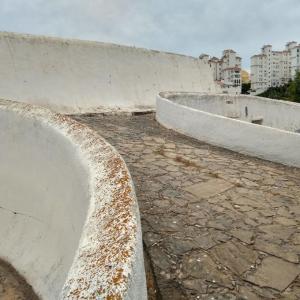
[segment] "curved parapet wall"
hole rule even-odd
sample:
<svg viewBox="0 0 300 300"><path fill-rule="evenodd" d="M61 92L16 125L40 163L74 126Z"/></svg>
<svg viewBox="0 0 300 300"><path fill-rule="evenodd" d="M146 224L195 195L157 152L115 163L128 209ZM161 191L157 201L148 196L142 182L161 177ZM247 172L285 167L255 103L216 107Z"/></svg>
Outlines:
<svg viewBox="0 0 300 300"><path fill-rule="evenodd" d="M210 95L191 93L169 93L160 93L157 98L157 107L156 118L162 125L197 139L238 152L289 165L300 167L300 157L297 149L300 149L300 105L295 103L264 98L247 96L241 95L237 96L221 95Z"/></svg>
<svg viewBox="0 0 300 300"><path fill-rule="evenodd" d="M28 104L0 100L0 138L1 142L0 153L0 238L2 242L0 248L0 258L9 262L23 275L39 296L44 299L146 299L146 291L138 207L131 178L124 162L115 149L90 129L68 118Z"/></svg>
<svg viewBox="0 0 300 300"><path fill-rule="evenodd" d="M118 108L124 108L155 107L155 96L162 90L187 90L193 92L215 92L217 88L213 80L212 71L208 64L192 57L137 48L104 43L73 40L7 33L1 32L0 37L0 98L8 99L47 106L59 112L69 113L84 112L91 112L103 107Z"/></svg>

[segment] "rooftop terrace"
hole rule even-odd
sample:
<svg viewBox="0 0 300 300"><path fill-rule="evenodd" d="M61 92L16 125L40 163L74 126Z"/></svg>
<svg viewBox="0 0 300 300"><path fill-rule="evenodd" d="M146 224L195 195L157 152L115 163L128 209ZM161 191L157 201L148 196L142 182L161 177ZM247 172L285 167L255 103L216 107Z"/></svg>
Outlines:
<svg viewBox="0 0 300 300"><path fill-rule="evenodd" d="M300 293L299 263L300 241L300 170L242 155L206 144L165 129L156 122L152 114L131 116L125 115L106 116L99 114L73 115L76 120L88 125L115 146L126 162L134 181L141 214L148 286L149 299L297 299Z"/></svg>

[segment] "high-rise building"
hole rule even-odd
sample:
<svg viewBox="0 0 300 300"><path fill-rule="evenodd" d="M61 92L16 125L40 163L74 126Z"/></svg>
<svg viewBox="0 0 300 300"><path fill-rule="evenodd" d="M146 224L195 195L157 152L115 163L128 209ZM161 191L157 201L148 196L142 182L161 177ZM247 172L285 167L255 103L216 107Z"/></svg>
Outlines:
<svg viewBox="0 0 300 300"><path fill-rule="evenodd" d="M199 58L209 64L213 71L214 80L219 84L222 92L230 94L241 94L241 57L237 56L236 52L230 49L224 51L221 59L214 57L209 57L209 55L205 54L200 55Z"/></svg>
<svg viewBox="0 0 300 300"><path fill-rule="evenodd" d="M291 74L291 78L294 79L297 71L300 71L300 44L298 45L294 45L294 47L290 49L290 58Z"/></svg>
<svg viewBox="0 0 300 300"><path fill-rule="evenodd" d="M260 54L253 55L251 58L251 89L253 94L258 94L263 92L271 87L277 87L283 85L287 83L294 78L297 70L300 70L300 61L299 57L300 51L300 45L297 44L297 42L290 42L286 44L285 50L281 51L273 51L272 45L264 45L261 50Z"/></svg>

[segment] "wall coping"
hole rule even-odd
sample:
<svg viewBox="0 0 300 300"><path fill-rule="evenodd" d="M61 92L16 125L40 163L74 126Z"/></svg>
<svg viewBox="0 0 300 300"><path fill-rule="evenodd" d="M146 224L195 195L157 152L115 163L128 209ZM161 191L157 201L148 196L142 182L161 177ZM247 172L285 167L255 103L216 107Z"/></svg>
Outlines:
<svg viewBox="0 0 300 300"><path fill-rule="evenodd" d="M68 45L87 45L96 46L109 47L118 48L131 49L137 51L156 54L166 54L179 57L183 57L195 60L201 62L198 58L193 56L177 53L146 48L120 44L114 43L104 42L93 40L73 38L66 38L54 36L46 35L39 35L24 33L20 33L4 31L0 31L0 37L9 38L25 39L33 42L38 41L49 41L53 43L59 43Z"/></svg>
<svg viewBox="0 0 300 300"><path fill-rule="evenodd" d="M230 99L231 98L235 99L240 98L252 99L259 100L263 102L270 102L274 104L281 104L291 106L296 106L300 107L300 103L295 102L269 98L250 95L238 94L240 95L234 95L218 93L213 93L215 94L209 93L202 93L190 92L178 91L174 92L170 91L163 91L158 94L158 97L163 98L167 100L172 101L173 100L168 98L171 97L184 95L193 96L218 96L222 98Z"/></svg>

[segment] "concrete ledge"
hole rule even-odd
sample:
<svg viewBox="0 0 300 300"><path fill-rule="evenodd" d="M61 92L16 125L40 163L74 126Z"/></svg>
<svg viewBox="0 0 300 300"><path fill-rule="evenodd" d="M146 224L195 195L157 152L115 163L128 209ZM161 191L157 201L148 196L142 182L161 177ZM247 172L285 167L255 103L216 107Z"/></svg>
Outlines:
<svg viewBox="0 0 300 300"><path fill-rule="evenodd" d="M157 97L157 108L156 117L159 122L166 127L172 129L189 136L212 144L245 154L288 165L300 167L300 157L297 149L300 149L300 134L295 132L300 128L300 105L294 103L257 97L246 96L242 95L237 96L223 95L213 95L194 93L182 93L162 92ZM263 125L253 124L257 122Z"/></svg>
<svg viewBox="0 0 300 300"><path fill-rule="evenodd" d="M132 181L128 170L122 158L113 147L89 128L66 117L52 112L46 109L22 103L0 100L0 138L1 142L0 153L0 238L3 242L0 247L0 257L9 262L23 275L42 299L147 299L146 291L139 212Z"/></svg>

